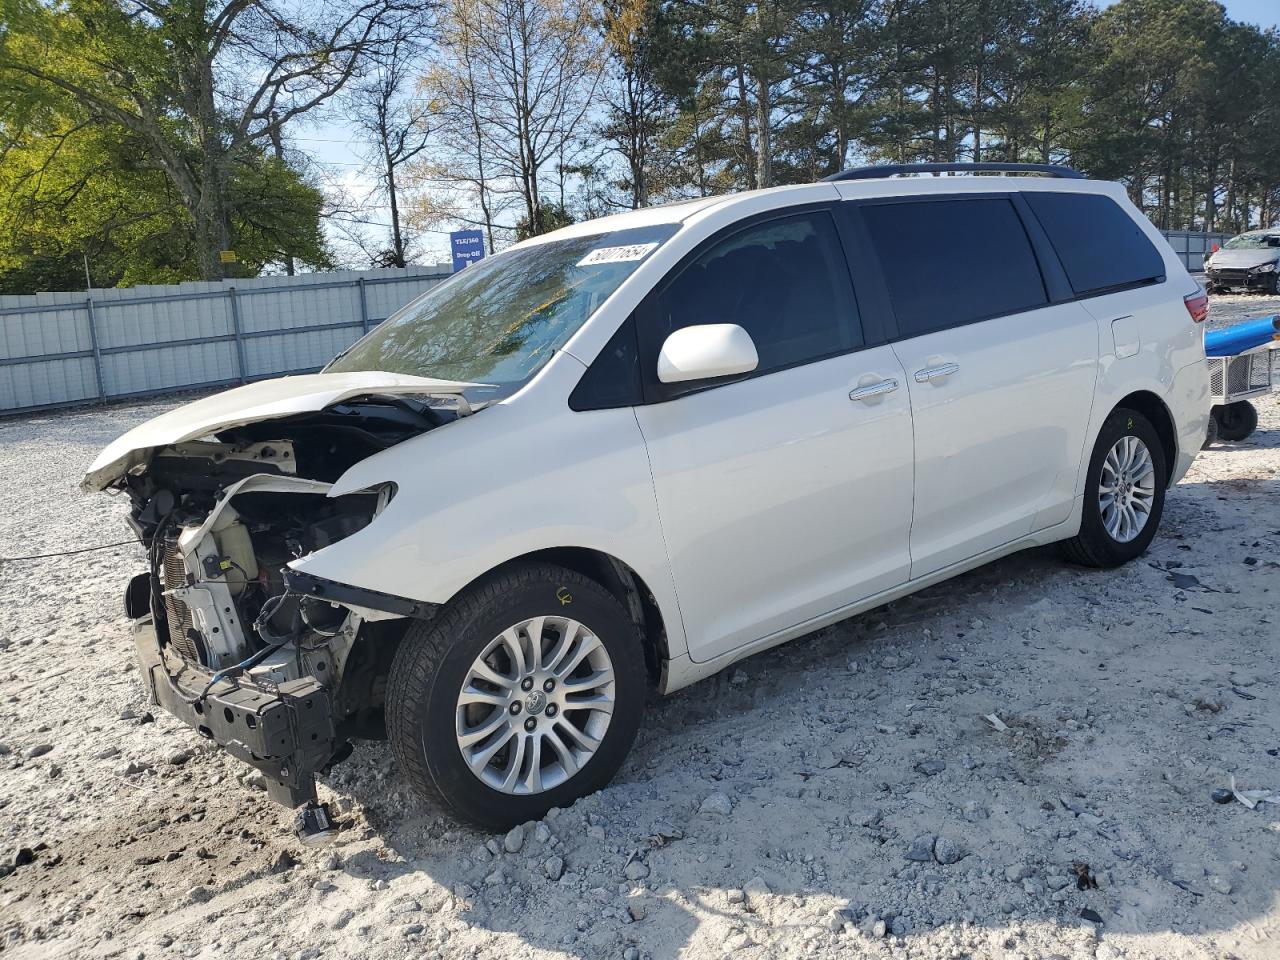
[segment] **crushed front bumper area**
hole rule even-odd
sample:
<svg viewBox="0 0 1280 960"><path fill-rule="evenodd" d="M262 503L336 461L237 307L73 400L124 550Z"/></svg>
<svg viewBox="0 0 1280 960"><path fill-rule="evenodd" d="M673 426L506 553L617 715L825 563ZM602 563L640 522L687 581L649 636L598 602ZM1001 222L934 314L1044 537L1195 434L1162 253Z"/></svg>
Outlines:
<svg viewBox="0 0 1280 960"><path fill-rule="evenodd" d="M315 800L315 774L327 768L342 746L337 739L328 690L312 677L261 686L242 677L223 679L209 687L214 673L162 650L150 615L135 620L134 639L148 699L265 775L269 797L292 808Z"/></svg>
<svg viewBox="0 0 1280 960"><path fill-rule="evenodd" d="M1257 273L1242 269L1238 270L1226 269L1206 273L1207 285L1212 288L1250 292L1272 292L1276 285L1276 272Z"/></svg>

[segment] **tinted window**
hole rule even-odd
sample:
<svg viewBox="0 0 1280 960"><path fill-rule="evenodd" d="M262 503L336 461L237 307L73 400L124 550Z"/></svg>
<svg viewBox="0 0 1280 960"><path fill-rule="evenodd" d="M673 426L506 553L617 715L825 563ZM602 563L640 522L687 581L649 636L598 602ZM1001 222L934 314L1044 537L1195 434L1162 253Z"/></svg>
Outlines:
<svg viewBox="0 0 1280 960"><path fill-rule="evenodd" d="M1030 241L1012 203L1005 198L925 201L866 205L862 211L885 278L901 336L910 337L991 317L1030 309L1048 303L1045 289Z"/></svg>
<svg viewBox="0 0 1280 960"><path fill-rule="evenodd" d="M842 353L861 345L861 337L847 264L830 214L819 212L769 221L743 230L713 246L680 272L658 298L655 318L658 347L673 330L697 324L736 323L751 335L759 356L758 374Z"/></svg>
<svg viewBox="0 0 1280 960"><path fill-rule="evenodd" d="M1024 196L1054 246L1074 292L1080 297L1122 287L1162 281L1166 272L1163 258L1136 222L1113 200L1104 196L1081 194L1028 192Z"/></svg>
<svg viewBox="0 0 1280 960"><path fill-rule="evenodd" d="M637 405L641 402L642 393L639 360L634 317L629 317L620 327L591 365L570 395L569 406L576 411L598 410Z"/></svg>

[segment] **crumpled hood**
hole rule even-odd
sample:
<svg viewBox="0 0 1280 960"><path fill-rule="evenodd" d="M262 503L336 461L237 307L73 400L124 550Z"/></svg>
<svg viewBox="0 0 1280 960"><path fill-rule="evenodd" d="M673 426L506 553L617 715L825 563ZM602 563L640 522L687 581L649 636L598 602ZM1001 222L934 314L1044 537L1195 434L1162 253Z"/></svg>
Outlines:
<svg viewBox="0 0 1280 960"><path fill-rule="evenodd" d="M1271 248L1267 249L1249 249L1233 250L1221 249L1214 253L1206 262L1206 266L1221 269L1250 269L1277 260L1280 256L1280 248Z"/></svg>
<svg viewBox="0 0 1280 960"><path fill-rule="evenodd" d="M460 396L465 389L481 385L377 371L359 371L290 376L248 384L176 408L132 429L107 446L90 465L79 487L86 492L97 492L134 469L147 463L154 449L198 439L220 431L250 423L319 411L354 397L375 394L385 395Z"/></svg>

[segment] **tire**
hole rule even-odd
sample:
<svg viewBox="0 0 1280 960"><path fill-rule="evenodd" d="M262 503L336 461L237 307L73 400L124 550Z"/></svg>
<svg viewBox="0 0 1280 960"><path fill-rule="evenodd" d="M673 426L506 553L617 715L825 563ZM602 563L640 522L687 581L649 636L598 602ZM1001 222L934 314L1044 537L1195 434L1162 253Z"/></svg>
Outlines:
<svg viewBox="0 0 1280 960"><path fill-rule="evenodd" d="M647 676L639 628L616 598L602 586L574 571L546 563L524 563L506 568L468 588L431 620L415 623L404 636L390 670L386 714L393 755L417 793L456 817L498 831L536 818L605 786L622 764L634 740L643 713ZM554 671L532 671L531 621L542 626L541 639L549 661L561 647L571 650L561 663L568 665L583 648L593 652L561 679L580 684L597 682L612 668L612 683L591 692L596 697L612 696L612 712L571 706L567 685L555 686ZM582 725L582 738L599 742L587 758L568 756L552 744L552 734L561 748L574 742L564 724ZM464 732L481 730L497 723L494 735L463 746ZM509 738L487 763L478 757L504 735ZM484 698L484 704L459 705L465 685L469 699ZM503 770L516 770L515 781L507 790L495 781L512 777ZM547 758L538 764L535 791L532 759L545 750ZM463 752L471 748L480 773L473 770ZM488 682L489 673L501 674L504 686ZM539 688L548 682L555 688L539 699ZM517 661L508 636L520 647ZM520 687L522 675L533 685ZM589 640L597 639L604 655Z"/></svg>
<svg viewBox="0 0 1280 960"><path fill-rule="evenodd" d="M1256 430L1258 419L1257 409L1247 399L1213 407L1212 416L1216 422L1218 439L1228 442L1239 442L1248 438Z"/></svg>
<svg viewBox="0 0 1280 960"><path fill-rule="evenodd" d="M1109 416L1100 430L1089 462L1079 535L1063 543L1062 549L1068 559L1080 565L1102 568L1112 568L1131 561L1145 552L1157 532L1163 509L1168 474L1166 455L1158 435L1149 421L1139 412L1125 408L1117 408ZM1131 447L1136 442L1145 452L1150 464L1150 492L1145 489L1146 472L1143 476L1143 494L1129 499L1136 504L1146 504L1147 513L1138 531L1126 539L1124 535L1133 531L1122 528L1117 535L1109 531L1102 504L1104 465L1111 471L1107 456L1123 441Z"/></svg>

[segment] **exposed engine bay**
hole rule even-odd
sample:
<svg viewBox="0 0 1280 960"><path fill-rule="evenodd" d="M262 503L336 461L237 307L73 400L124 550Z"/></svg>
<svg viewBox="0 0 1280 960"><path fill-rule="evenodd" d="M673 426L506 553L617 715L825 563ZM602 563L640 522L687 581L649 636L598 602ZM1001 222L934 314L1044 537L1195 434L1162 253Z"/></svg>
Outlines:
<svg viewBox="0 0 1280 960"><path fill-rule="evenodd" d="M131 526L148 547L149 571L135 578L126 601L132 616L148 622L138 648L153 699L264 772L286 790L272 794L292 806L315 797L312 775L350 753L349 735L379 735L386 668L407 622L403 611L365 590L370 603L341 602L289 581L288 563L352 535L372 522L396 493L391 486L329 498L333 481L354 464L386 448L450 422L468 412L464 401L375 396L342 402L317 411L226 428L208 437L155 448L148 461L113 482L131 498Z"/></svg>

